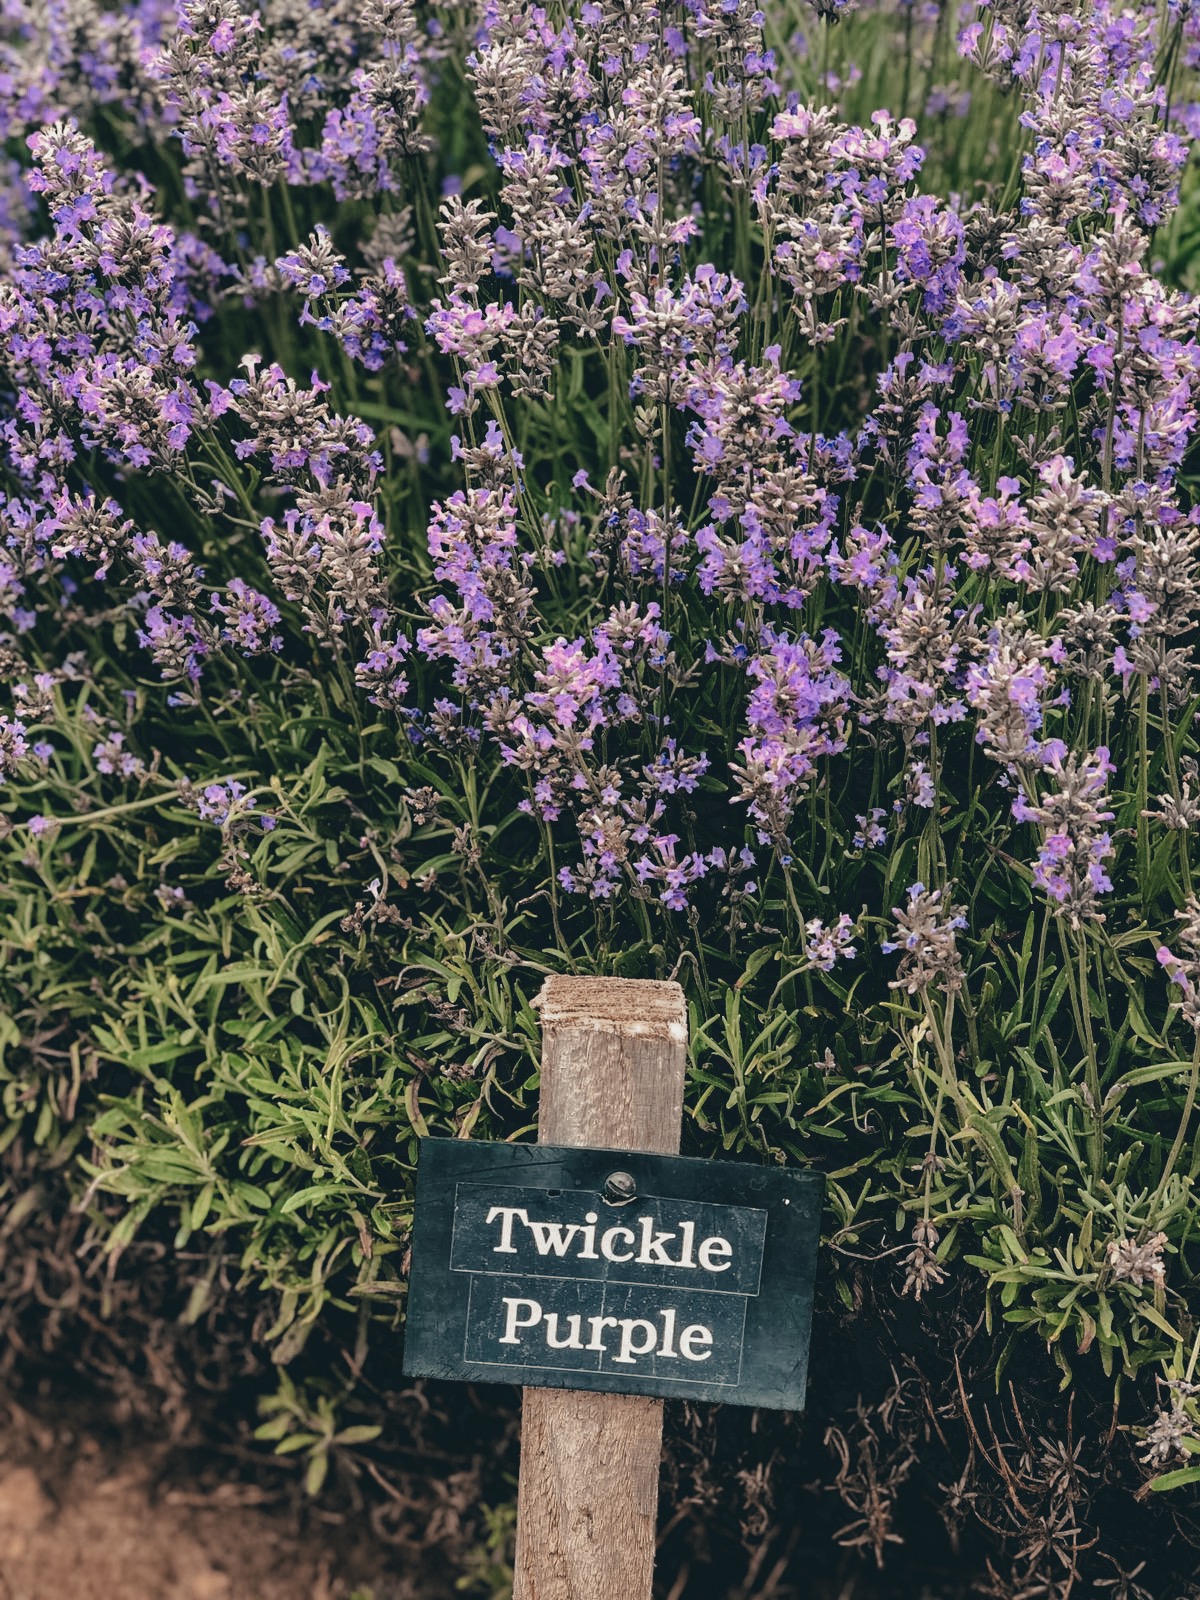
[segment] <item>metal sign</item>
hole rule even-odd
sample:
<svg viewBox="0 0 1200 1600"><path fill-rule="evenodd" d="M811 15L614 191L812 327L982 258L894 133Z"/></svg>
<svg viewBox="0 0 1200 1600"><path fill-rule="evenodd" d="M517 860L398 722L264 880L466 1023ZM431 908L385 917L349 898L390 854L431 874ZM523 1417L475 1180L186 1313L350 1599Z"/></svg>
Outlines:
<svg viewBox="0 0 1200 1600"><path fill-rule="evenodd" d="M537 1145L479 1144L425 1138L420 1144L404 1367L408 1375L680 1397L790 1410L803 1405L823 1182L819 1173L636 1153Z"/></svg>

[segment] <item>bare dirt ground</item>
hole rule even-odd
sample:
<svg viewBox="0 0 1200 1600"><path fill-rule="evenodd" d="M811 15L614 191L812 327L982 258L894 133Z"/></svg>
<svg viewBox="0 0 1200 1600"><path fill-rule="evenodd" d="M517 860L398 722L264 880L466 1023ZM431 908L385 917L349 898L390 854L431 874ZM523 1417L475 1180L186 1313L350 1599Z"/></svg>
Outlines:
<svg viewBox="0 0 1200 1600"><path fill-rule="evenodd" d="M43 1421L8 1403L0 1403L0 1600L352 1600L417 1600L418 1591L387 1570L386 1552L348 1527L303 1526L293 1507L254 1484L186 1482L168 1445L100 1437L84 1428Z"/></svg>

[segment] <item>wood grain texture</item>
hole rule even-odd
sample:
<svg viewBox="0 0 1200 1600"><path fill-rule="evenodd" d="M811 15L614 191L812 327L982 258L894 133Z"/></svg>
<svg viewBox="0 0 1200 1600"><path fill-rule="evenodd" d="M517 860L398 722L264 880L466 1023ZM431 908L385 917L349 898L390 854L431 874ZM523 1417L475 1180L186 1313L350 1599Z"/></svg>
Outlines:
<svg viewBox="0 0 1200 1600"><path fill-rule="evenodd" d="M662 1431L662 1401L643 1397L528 1388L524 1391L514 1600L649 1600L652 1589ZM686 1009L678 984L551 976L538 999L543 1029L539 1142L671 1154L679 1149L686 1056Z"/></svg>

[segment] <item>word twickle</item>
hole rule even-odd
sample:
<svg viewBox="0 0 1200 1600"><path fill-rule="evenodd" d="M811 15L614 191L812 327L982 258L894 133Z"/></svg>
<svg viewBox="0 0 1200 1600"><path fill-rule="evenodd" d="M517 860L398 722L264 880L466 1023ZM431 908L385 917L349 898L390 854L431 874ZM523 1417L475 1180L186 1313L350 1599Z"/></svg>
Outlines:
<svg viewBox="0 0 1200 1600"><path fill-rule="evenodd" d="M601 1220L595 1211L586 1212L583 1224L531 1220L524 1208L497 1206L490 1210L485 1221L502 1220L500 1243L493 1247L493 1255L520 1253L512 1241L514 1224L518 1220L528 1229L539 1255L567 1256L577 1238L580 1242L578 1260L606 1260L615 1264L634 1262L639 1265L690 1268L715 1273L729 1271L732 1244L720 1235L707 1236L694 1251L696 1222L684 1220L678 1230L656 1231L653 1216L639 1216L635 1219L639 1232L621 1225L610 1226L597 1238L596 1230ZM678 1236L680 1257L673 1261L666 1251ZM627 1248L618 1249L618 1240Z"/></svg>

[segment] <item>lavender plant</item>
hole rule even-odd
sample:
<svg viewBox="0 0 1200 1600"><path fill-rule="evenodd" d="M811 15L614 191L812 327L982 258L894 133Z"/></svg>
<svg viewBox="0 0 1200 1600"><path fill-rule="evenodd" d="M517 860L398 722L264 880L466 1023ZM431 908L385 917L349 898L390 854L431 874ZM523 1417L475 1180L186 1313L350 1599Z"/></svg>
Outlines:
<svg viewBox="0 0 1200 1600"><path fill-rule="evenodd" d="M858 1262L922 1306L974 1294L995 1346L994 1372L1036 1342L1061 1371L1120 1400L1127 1468L1165 1488L1197 1481L1196 1179L1200 1171L1200 918L1189 837L1200 821L1197 332L1194 80L1200 25L1190 5L711 5L195 0L3 0L0 670L10 700L0 715L6 1157L15 1204L51 1171L88 1212L90 1248L116 1256L156 1228L201 1261L186 1315L202 1318L229 1274L274 1308L261 1337L284 1366L344 1322L387 1324L401 1295L416 1133L517 1137L530 1129L537 1030L527 1002L547 969L679 977L693 1008L687 1148L829 1171L828 1250L847 1317L859 1311ZM289 1387L262 1431L325 1466L367 1438L338 1431L326 1381L318 1427Z"/></svg>

